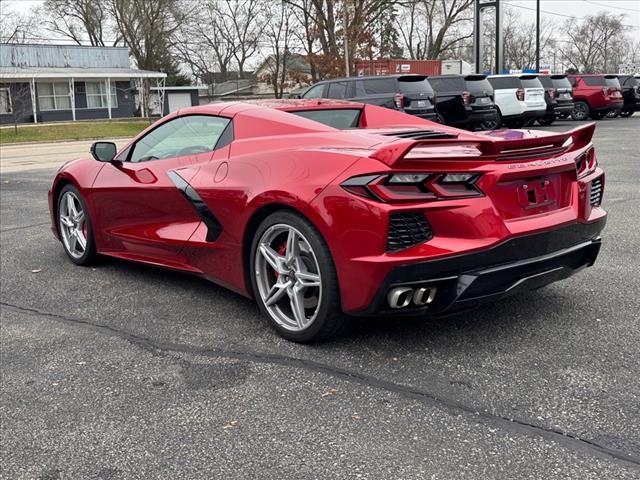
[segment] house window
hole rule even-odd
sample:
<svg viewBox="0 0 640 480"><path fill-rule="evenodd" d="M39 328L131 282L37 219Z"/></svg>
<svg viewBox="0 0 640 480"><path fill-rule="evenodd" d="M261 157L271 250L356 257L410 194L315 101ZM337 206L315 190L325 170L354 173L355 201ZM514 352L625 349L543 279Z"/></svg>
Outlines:
<svg viewBox="0 0 640 480"><path fill-rule="evenodd" d="M108 101L106 93L106 86L105 82L85 82L85 88L87 103L87 108L91 109L108 108ZM117 108L117 97L115 84L110 82L111 108Z"/></svg>
<svg viewBox="0 0 640 480"><path fill-rule="evenodd" d="M8 88L0 88L0 114L7 114L12 112L11 103L11 99L10 92Z"/></svg>
<svg viewBox="0 0 640 480"><path fill-rule="evenodd" d="M53 82L51 83L38 83L37 88L39 105L41 111L52 110L71 110L71 104L69 82Z"/></svg>

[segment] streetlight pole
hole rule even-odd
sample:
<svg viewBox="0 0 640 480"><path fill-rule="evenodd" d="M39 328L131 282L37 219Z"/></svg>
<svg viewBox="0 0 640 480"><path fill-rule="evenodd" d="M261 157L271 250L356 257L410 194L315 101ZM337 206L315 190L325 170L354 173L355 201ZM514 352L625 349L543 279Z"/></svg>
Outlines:
<svg viewBox="0 0 640 480"><path fill-rule="evenodd" d="M540 0L536 0L536 72L539 73L540 71Z"/></svg>

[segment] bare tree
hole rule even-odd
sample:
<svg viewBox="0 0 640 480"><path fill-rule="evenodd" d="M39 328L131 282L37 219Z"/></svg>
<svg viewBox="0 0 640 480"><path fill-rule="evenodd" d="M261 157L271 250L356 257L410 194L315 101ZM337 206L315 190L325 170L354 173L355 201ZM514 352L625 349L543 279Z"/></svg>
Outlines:
<svg viewBox="0 0 640 480"><path fill-rule="evenodd" d="M33 114L32 106L31 91L29 83L8 83L9 96L7 99L9 102L10 112L14 126L14 130L17 135L18 132L18 125L23 121Z"/></svg>
<svg viewBox="0 0 640 480"><path fill-rule="evenodd" d="M107 32L113 34L109 28L112 23L107 6L107 0L46 0L43 6L46 19L45 24L48 30L70 39L79 45L84 45L87 41L93 46L105 46L109 43L105 37ZM117 37L111 44L116 45L118 41Z"/></svg>
<svg viewBox="0 0 640 480"><path fill-rule="evenodd" d="M290 56L289 46L295 18L292 11L291 6L283 2L272 8L271 14L264 31L266 38L269 43L269 47L272 53L265 60L267 69L269 70L269 80L274 90L275 98L282 98L284 89L287 79L288 59Z"/></svg>
<svg viewBox="0 0 640 480"><path fill-rule="evenodd" d="M513 9L507 9L505 13L504 30L504 60L505 68L510 69L533 69L536 65L536 27L535 22L525 22L521 21L520 17ZM540 31L540 51L542 57L551 48L555 48L554 32L556 28L555 24L544 17L541 22Z"/></svg>
<svg viewBox="0 0 640 480"><path fill-rule="evenodd" d="M600 71L607 72L611 66L618 67L611 64L609 60L615 53L615 48L620 48L625 39L625 33L628 28L622 23L625 15L614 15L607 12L601 12L595 15L590 15L579 21L575 19L568 19L565 23L565 29L568 39L563 45L561 52L565 59L575 70L587 73Z"/></svg>
<svg viewBox="0 0 640 480"><path fill-rule="evenodd" d="M439 58L466 40L472 37L473 0L402 0L399 2L400 8L400 14L396 23L409 55L413 59L434 59Z"/></svg>
<svg viewBox="0 0 640 480"><path fill-rule="evenodd" d="M236 61L240 78L244 78L244 72L246 61L256 52L264 25L262 17L266 5L273 6L272 2L266 4L261 0L225 0L226 6L224 13L226 17L226 21L224 22L223 37L229 44L235 44L233 55Z"/></svg>
<svg viewBox="0 0 640 480"><path fill-rule="evenodd" d="M10 2L4 2L0 10L0 42L5 43L30 43L37 42L41 36L39 30L39 23L34 10L26 13L18 13L13 7L14 5Z"/></svg>
<svg viewBox="0 0 640 480"><path fill-rule="evenodd" d="M180 61L188 65L195 76L205 82L210 81L211 74L217 69L220 73L222 78L226 79L234 56L235 42L229 42L222 34L228 30L223 24L227 19L222 10L222 4L217 0L205 0L195 3L193 13L187 21L183 23L179 31L180 38L175 47Z"/></svg>

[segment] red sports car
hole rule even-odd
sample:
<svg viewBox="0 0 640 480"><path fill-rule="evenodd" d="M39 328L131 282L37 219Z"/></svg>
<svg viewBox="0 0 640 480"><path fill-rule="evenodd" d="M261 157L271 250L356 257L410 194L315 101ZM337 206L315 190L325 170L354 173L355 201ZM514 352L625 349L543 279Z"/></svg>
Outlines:
<svg viewBox="0 0 640 480"><path fill-rule="evenodd" d="M60 169L48 194L53 231L74 264L86 265L102 254L197 274L256 300L277 331L290 340L305 342L333 335L345 324L343 315L408 314L438 315L462 310L525 289L534 289L566 277L595 262L607 213L601 207L605 173L598 167L591 140L595 124L585 125L563 134L509 129L477 135L376 106L327 100L293 100L250 103L222 103L183 109L156 122L117 153L114 143L97 142L91 148L93 158L69 162Z"/></svg>

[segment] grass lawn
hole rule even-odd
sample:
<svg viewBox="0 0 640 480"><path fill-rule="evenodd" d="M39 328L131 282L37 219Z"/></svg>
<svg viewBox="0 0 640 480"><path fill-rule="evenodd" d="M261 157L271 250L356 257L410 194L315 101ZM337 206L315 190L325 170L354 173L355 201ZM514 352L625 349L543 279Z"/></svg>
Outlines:
<svg viewBox="0 0 640 480"><path fill-rule="evenodd" d="M19 125L17 135L13 126L0 128L0 144L13 143L92 139L126 137L133 137L149 125L148 120L137 120L133 121L118 121L80 122L67 124L34 126L28 125Z"/></svg>

